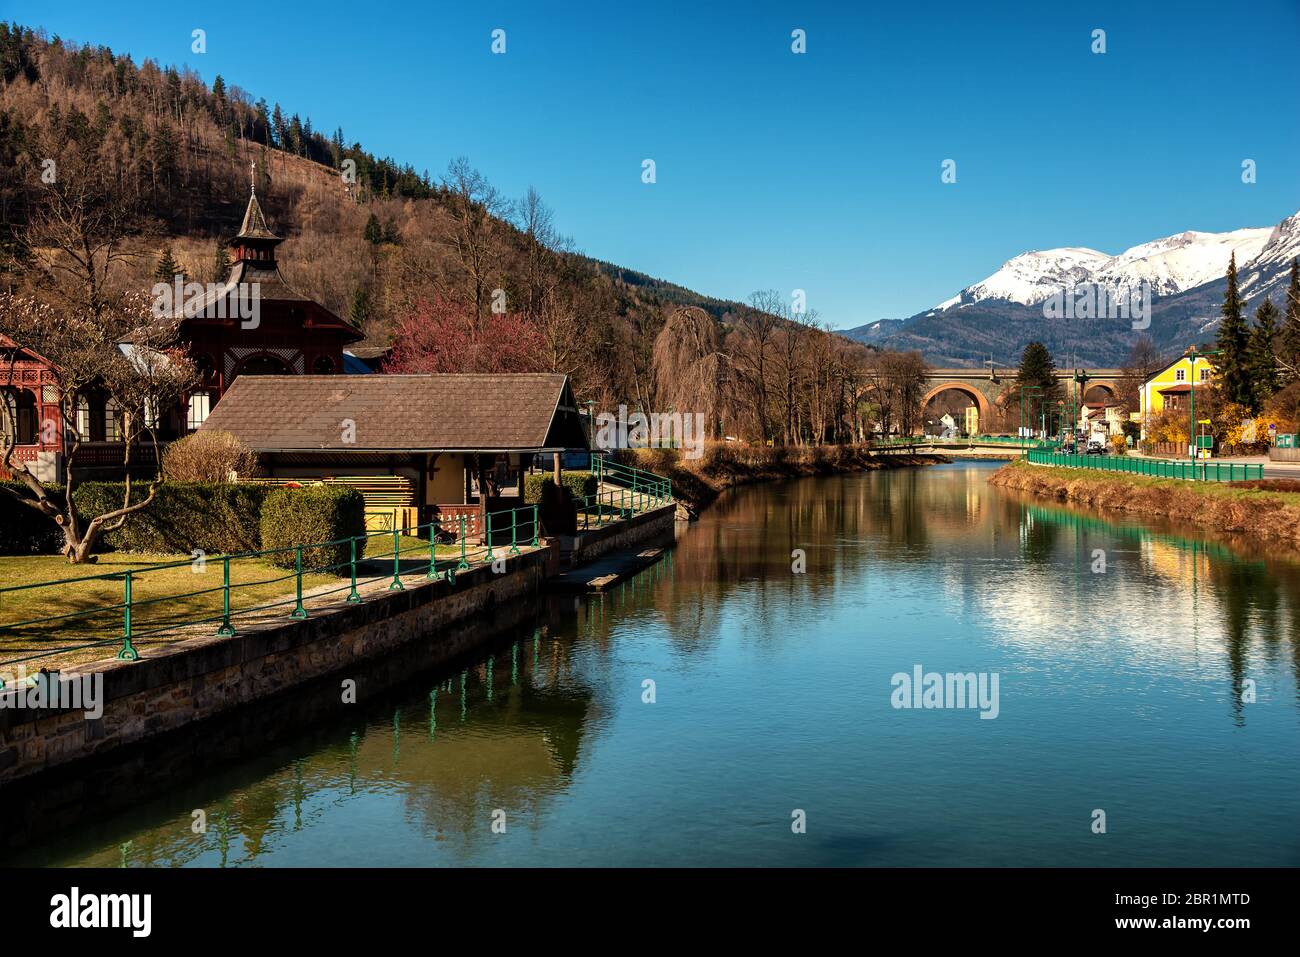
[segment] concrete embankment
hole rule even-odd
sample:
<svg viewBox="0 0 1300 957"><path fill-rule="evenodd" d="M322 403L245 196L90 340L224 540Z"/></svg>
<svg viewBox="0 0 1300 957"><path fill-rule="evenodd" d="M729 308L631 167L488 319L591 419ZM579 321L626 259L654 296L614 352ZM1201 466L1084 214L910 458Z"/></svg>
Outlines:
<svg viewBox="0 0 1300 957"><path fill-rule="evenodd" d="M1256 483L1194 482L1035 465L1018 461L1002 467L989 478L990 484L1082 505L1183 522L1219 532L1244 534L1259 540L1300 550L1300 493L1271 490Z"/></svg>

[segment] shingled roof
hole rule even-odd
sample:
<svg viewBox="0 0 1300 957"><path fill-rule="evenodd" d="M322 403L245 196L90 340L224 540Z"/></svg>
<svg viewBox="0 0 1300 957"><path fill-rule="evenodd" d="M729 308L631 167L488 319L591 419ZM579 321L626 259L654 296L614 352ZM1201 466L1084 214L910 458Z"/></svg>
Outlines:
<svg viewBox="0 0 1300 957"><path fill-rule="evenodd" d="M535 451L587 447L567 376L558 373L406 375L238 376L204 423L201 430L230 432L254 451L421 452L448 451ZM353 443L345 441L345 419L355 423Z"/></svg>

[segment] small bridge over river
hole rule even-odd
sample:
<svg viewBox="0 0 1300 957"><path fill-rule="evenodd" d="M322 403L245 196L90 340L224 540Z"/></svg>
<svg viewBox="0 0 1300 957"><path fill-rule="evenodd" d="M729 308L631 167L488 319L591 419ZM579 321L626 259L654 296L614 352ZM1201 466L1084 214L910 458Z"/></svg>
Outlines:
<svg viewBox="0 0 1300 957"><path fill-rule="evenodd" d="M922 400L922 408L938 395L946 391L954 390L964 394L976 403L981 423L989 421L995 403L1008 385L1015 382L1017 369L1000 370L995 367L984 368L933 368L927 371L925 378L927 390ZM1057 377L1062 383L1069 383L1082 374L1085 393L1097 389L1105 391L1107 402L1118 398L1123 380L1128 377L1124 370L1111 368L1057 370Z"/></svg>

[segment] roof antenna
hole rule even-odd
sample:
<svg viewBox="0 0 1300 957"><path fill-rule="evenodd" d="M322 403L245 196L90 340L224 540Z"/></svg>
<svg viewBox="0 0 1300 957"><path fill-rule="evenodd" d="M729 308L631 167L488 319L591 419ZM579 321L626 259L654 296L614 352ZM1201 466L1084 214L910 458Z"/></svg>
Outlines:
<svg viewBox="0 0 1300 957"><path fill-rule="evenodd" d="M250 160L250 195L255 195L255 169L256 165L255 160Z"/></svg>

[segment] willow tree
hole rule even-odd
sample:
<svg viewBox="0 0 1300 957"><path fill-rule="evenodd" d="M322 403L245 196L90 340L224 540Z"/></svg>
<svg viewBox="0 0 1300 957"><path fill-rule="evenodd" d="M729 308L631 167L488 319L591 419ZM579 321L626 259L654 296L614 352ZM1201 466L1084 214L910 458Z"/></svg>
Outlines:
<svg viewBox="0 0 1300 957"><path fill-rule="evenodd" d="M699 307L685 307L672 312L654 341L652 359L656 401L662 412L703 413L707 431L722 435L722 418L728 406L726 399L730 385L730 356L723 350L720 332L714 319Z"/></svg>

